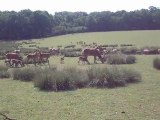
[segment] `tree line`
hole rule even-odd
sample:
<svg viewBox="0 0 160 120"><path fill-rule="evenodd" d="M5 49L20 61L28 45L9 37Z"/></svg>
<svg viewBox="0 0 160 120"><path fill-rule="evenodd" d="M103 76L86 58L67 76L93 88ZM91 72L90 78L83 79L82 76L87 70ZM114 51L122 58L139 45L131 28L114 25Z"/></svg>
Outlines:
<svg viewBox="0 0 160 120"><path fill-rule="evenodd" d="M132 30L156 30L160 29L160 9L152 6L147 9L144 9L132 11L128 12L123 10L121 11L113 12L109 11L97 12L93 12L88 14L85 12L66 12L68 11L60 12L56 12L54 15L50 14L46 11L32 11L28 9L17 12L13 11L0 11L0 40L18 40L25 39L40 38L58 35L73 33L86 32L107 31L111 31Z"/></svg>

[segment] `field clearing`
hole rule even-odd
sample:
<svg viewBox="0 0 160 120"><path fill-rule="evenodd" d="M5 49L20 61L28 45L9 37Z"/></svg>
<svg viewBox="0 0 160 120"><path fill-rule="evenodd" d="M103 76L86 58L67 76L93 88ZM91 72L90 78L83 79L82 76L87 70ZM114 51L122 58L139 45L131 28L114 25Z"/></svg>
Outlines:
<svg viewBox="0 0 160 120"><path fill-rule="evenodd" d="M99 44L119 44L117 45L124 44L132 44L136 46L136 47L153 46L158 46L160 43L160 30L155 30L151 31L145 30L147 31L129 31L111 32L101 32L85 33L71 34L59 36L46 38L42 39L32 39L32 41L36 42L38 46L43 47L57 47L58 45L67 46L65 45L75 44L80 41L84 41L87 43L85 44L90 44L94 42L98 43ZM29 46L24 46L27 47Z"/></svg>
<svg viewBox="0 0 160 120"><path fill-rule="evenodd" d="M40 91L34 87L32 82L25 82L17 81L9 79L5 80L0 80L0 111L8 111L7 115L13 118L26 120L30 119L34 120L45 119L49 120L56 119L63 119L61 120L72 119L82 120L84 119L91 120L96 119L100 120L105 119L125 119L148 120L153 119L158 120L160 117L159 113L160 111L160 94L159 96L160 88L159 86L160 82L159 78L160 76L159 71L152 67L152 61L155 56L148 56L140 55L142 56L137 56L138 60L136 64L130 65L117 65L124 67L138 70L142 75L142 82L135 84L131 84L126 87L121 87L113 89L100 89L92 88L80 89L72 91L60 92L46 92ZM76 59L75 59L70 63L72 58L68 58L65 62L69 65L77 66ZM58 62L58 58L51 61L54 63ZM97 64L94 66L104 66L104 64ZM83 68L89 65L78 65ZM107 64L106 64L108 66L112 66Z"/></svg>
<svg viewBox="0 0 160 120"><path fill-rule="evenodd" d="M8 79L0 79L0 111L9 117L14 118L18 120L51 120L55 119L60 120L127 120L131 119L138 120L159 120L160 116L160 86L160 72L152 67L153 59L160 55L136 55L137 61L135 64L127 65L115 65L118 67L122 67L126 68L133 69L141 73L142 77L142 81L138 83L134 84L130 84L125 87L119 87L111 89L105 88L107 89L88 88L62 92L50 92L40 91L34 87L32 82L24 82L16 80ZM97 42L99 44L134 44L138 47L151 46L155 46L160 45L160 31L159 30L155 31L143 31L107 32L75 34L71 35L66 35L48 38L43 39L44 41L40 40L36 41L40 46L44 47L48 46L48 47L60 45L64 46L72 43L74 44L79 41L84 41L87 43ZM60 64L60 56L54 56L49 59L52 66L56 66L60 69L66 66L76 66L79 68L85 69L92 66L102 67L106 66L111 67L112 65L97 63L99 64L93 64L93 57L89 57L90 65L77 65L78 57L65 57L65 64ZM0 64L4 64L4 60L0 60ZM4 118L0 115L0 120ZM30 66L34 67L33 65Z"/></svg>

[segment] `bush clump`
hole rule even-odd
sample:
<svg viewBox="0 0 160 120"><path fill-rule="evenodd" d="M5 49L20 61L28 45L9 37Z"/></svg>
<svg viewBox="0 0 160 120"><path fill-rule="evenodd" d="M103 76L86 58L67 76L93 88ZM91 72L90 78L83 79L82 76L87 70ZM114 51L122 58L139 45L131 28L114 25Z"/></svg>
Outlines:
<svg viewBox="0 0 160 120"><path fill-rule="evenodd" d="M86 87L87 84L89 79L87 73L86 74L85 70L78 69L75 67L66 67L68 68L64 68L65 73L66 73L69 80L72 85L70 85L74 88L81 88Z"/></svg>
<svg viewBox="0 0 160 120"><path fill-rule="evenodd" d="M125 81L128 83L133 83L140 82L142 77L141 78L141 74L138 72L134 70L128 69L123 69L123 73Z"/></svg>
<svg viewBox="0 0 160 120"><path fill-rule="evenodd" d="M13 79L16 80L28 81L32 81L35 75L35 69L31 68L24 68L20 69L14 69L13 72Z"/></svg>
<svg viewBox="0 0 160 120"><path fill-rule="evenodd" d="M126 64L132 64L136 62L136 57L131 55L130 55L126 57Z"/></svg>
<svg viewBox="0 0 160 120"><path fill-rule="evenodd" d="M126 55L120 54L113 54L109 55L109 56L107 60L108 63L111 64L126 64Z"/></svg>
<svg viewBox="0 0 160 120"><path fill-rule="evenodd" d="M39 71L35 71L37 72L35 77L34 80L34 86L39 88L41 90L61 91L70 90L86 87L108 88L120 87L121 86L126 86L127 83L139 82L141 79L141 75L137 72L133 70L128 70L120 68L118 68L115 66L108 68L106 67L102 68L96 67L92 67L87 70L77 69L79 68L73 67L67 67L60 70L54 69L49 69L51 68L45 69L40 69Z"/></svg>
<svg viewBox="0 0 160 120"><path fill-rule="evenodd" d="M155 59L154 57L153 63L153 67L156 69L160 70L160 58L156 57Z"/></svg>
<svg viewBox="0 0 160 120"><path fill-rule="evenodd" d="M108 56L107 59L107 63L112 64L132 64L136 62L136 57L131 55L117 54L112 54Z"/></svg>
<svg viewBox="0 0 160 120"><path fill-rule="evenodd" d="M9 78L10 77L10 73L8 71L8 67L1 65L0 66L0 78Z"/></svg>
<svg viewBox="0 0 160 120"><path fill-rule="evenodd" d="M69 90L85 87L85 86L87 83L88 77L86 73L85 75L85 72L76 68L65 68L62 70L57 70L49 71L45 69L46 70L39 71L42 72L38 75L36 75L34 82L35 87L38 87L42 90L47 90L60 91Z"/></svg>
<svg viewBox="0 0 160 120"><path fill-rule="evenodd" d="M104 88L105 87L112 88L121 86L125 86L128 83L139 82L141 80L141 76L137 71L131 70L127 70L122 68L118 68L114 66L108 69L109 68L96 68L94 67L90 68L87 72L89 77L90 83L89 81L89 86L92 87Z"/></svg>
<svg viewBox="0 0 160 120"><path fill-rule="evenodd" d="M123 77L121 70L117 69L117 67L109 68L111 69L105 68L94 68L94 67L90 69L89 68L88 73L90 80L89 86L94 87L99 87L101 88L106 87L111 88L121 86L125 86L125 81L126 80L122 79L122 75Z"/></svg>

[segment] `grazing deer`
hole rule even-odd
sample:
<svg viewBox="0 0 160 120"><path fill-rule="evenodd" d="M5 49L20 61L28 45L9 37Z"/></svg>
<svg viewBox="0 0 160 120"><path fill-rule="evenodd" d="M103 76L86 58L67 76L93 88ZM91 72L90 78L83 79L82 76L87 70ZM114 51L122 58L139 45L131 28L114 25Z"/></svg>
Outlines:
<svg viewBox="0 0 160 120"><path fill-rule="evenodd" d="M85 64L86 61L89 65L89 62L86 56L82 55L83 56L79 56L79 60L78 63L79 65L81 60L82 64Z"/></svg>

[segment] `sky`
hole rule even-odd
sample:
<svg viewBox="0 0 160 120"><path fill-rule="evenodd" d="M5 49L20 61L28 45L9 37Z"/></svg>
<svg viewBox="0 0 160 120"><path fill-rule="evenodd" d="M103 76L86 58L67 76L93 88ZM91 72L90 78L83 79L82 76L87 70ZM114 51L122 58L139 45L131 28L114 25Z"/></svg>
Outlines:
<svg viewBox="0 0 160 120"><path fill-rule="evenodd" d="M68 11L72 12L76 12L80 11L89 13L92 12L110 11L115 12L121 10L131 11L143 9L148 9L150 5L151 6L154 6L160 8L160 0L0 0L0 11L18 11L26 9L29 9L33 11L38 10L47 11L51 14L54 14L55 12Z"/></svg>

